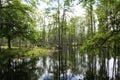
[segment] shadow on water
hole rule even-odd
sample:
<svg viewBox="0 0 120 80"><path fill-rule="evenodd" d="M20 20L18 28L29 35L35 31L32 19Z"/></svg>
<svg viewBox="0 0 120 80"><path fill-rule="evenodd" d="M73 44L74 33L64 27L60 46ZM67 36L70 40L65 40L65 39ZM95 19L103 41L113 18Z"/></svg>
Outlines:
<svg viewBox="0 0 120 80"><path fill-rule="evenodd" d="M79 47L70 47L70 46L59 50L59 51L47 57L31 58L22 58L8 59L0 60L0 80L120 80L120 58L116 55L114 55L110 56L111 52L110 51L106 51L106 48L101 49L97 55L95 54L86 54L88 53L83 54L79 54Z"/></svg>

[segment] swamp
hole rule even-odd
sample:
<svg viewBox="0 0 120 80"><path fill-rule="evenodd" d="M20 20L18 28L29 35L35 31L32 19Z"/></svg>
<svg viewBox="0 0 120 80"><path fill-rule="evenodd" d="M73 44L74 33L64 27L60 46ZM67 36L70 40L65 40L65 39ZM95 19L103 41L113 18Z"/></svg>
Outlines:
<svg viewBox="0 0 120 80"><path fill-rule="evenodd" d="M0 80L120 80L120 0L0 0Z"/></svg>

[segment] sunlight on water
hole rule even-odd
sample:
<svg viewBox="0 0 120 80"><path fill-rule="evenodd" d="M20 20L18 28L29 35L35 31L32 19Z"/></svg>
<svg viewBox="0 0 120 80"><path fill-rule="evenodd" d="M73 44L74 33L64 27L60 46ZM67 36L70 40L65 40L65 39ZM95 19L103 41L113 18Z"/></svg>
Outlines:
<svg viewBox="0 0 120 80"><path fill-rule="evenodd" d="M80 80L87 80L91 79L98 80L98 78L106 80L111 80L109 79L117 80L117 75L119 78L119 68L118 64L120 60L118 59L120 58L112 58L114 57L106 58L102 58L97 55L91 57L91 56L87 54L82 54L84 55L79 54L79 51L76 51L76 52L68 54L61 54L61 57L58 57L58 53L56 53L50 56L45 57L33 58L21 58L7 59L4 61L0 62L0 75L3 75L1 76L0 76L2 80L7 80L13 78L14 78L14 80L18 77L20 79L21 79L20 76L24 78L22 80L30 79L41 80Z"/></svg>

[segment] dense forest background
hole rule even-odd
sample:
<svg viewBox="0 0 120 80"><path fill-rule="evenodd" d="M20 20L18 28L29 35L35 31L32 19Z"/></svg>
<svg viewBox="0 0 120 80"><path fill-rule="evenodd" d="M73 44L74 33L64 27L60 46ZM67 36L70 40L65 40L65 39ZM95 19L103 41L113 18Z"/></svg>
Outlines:
<svg viewBox="0 0 120 80"><path fill-rule="evenodd" d="M79 45L81 50L81 52L86 50L90 50L93 51L103 47L115 49L117 51L119 51L120 45L120 6L120 1L118 0L107 0L109 1L103 0L53 0L0 0L0 46L8 46L8 48L11 48L11 46L24 47L40 46L47 47L55 47L60 48L64 46L74 46ZM79 6L81 7L78 11L82 8L84 9L84 14L80 16L73 15L76 13L73 7L75 6ZM40 7L41 9L44 3L48 6L45 8L40 10Z"/></svg>

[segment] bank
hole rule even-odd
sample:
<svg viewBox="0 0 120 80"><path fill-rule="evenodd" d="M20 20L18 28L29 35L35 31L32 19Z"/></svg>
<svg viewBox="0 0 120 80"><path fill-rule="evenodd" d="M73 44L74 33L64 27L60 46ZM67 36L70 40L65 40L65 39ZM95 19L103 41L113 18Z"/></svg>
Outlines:
<svg viewBox="0 0 120 80"><path fill-rule="evenodd" d="M10 49L6 48L2 48L1 52L0 53L0 58L16 58L29 57L35 57L44 56L51 55L48 53L52 52L53 52L53 51L46 48L41 47L43 48L36 47L34 48L18 48L14 47Z"/></svg>

